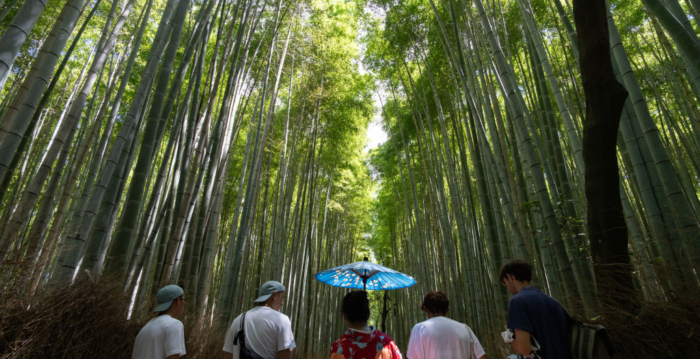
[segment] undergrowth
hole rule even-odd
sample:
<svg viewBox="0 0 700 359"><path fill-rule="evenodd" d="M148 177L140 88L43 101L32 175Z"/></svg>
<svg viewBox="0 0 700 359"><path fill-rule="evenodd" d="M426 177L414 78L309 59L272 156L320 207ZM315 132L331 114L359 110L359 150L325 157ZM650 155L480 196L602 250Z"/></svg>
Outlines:
<svg viewBox="0 0 700 359"><path fill-rule="evenodd" d="M616 358L637 358L641 359L652 358L700 358L700 298L681 303L646 303L642 305L638 314L634 315L618 311L607 319L601 320L601 324L605 325L617 351Z"/></svg>
<svg viewBox="0 0 700 359"><path fill-rule="evenodd" d="M126 320L125 316L128 300L116 286L84 280L77 282L71 287L51 290L40 298L34 298L31 304L14 299L13 293L3 293L4 300L0 307L0 358L130 358L133 345L133 340L140 329L141 323Z"/></svg>

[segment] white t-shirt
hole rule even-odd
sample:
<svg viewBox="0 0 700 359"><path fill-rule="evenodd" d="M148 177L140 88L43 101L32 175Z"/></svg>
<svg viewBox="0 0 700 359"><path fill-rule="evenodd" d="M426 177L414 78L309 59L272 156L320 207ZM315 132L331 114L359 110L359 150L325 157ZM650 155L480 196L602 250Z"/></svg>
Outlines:
<svg viewBox="0 0 700 359"><path fill-rule="evenodd" d="M136 337L132 359L162 359L175 354L182 356L186 354L185 348L184 329L182 322L166 314L151 319L141 330Z"/></svg>
<svg viewBox="0 0 700 359"><path fill-rule="evenodd" d="M485 352L480 343L470 328L465 324L453 320L443 316L438 316L417 324L413 327L408 346L406 357L410 359L466 359L471 358L470 347L473 341L473 353L477 359L485 355Z"/></svg>
<svg viewBox="0 0 700 359"><path fill-rule="evenodd" d="M264 306L258 306L248 311L245 318L245 344L247 348L266 358L277 358L278 352L287 349L292 349L296 347L291 327L291 322L287 316L271 308ZM239 315L233 322L225 338L225 344L223 348L225 352L232 353L234 359L239 359L240 342L233 346L235 334L240 330L241 324L241 316Z"/></svg>

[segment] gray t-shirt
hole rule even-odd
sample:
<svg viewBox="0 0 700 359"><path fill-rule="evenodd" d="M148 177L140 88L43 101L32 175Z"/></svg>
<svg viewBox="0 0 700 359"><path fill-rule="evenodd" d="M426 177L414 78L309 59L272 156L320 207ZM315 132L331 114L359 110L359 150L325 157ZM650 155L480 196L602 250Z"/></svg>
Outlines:
<svg viewBox="0 0 700 359"><path fill-rule="evenodd" d="M136 337L132 358L135 359L164 359L169 356L177 354L180 356L186 355L184 333L184 328L183 323L169 315L165 314L152 319L144 326Z"/></svg>
<svg viewBox="0 0 700 359"><path fill-rule="evenodd" d="M288 349L292 349L296 347L291 327L291 322L287 316L271 308L264 306L258 306L248 311L245 318L245 344L247 348L266 358L277 358L277 353L282 350ZM233 345L234 338L236 334L241 327L241 316L239 315L233 322L225 338L225 344L223 348L225 352L232 353L234 359L239 359L240 343Z"/></svg>
<svg viewBox="0 0 700 359"><path fill-rule="evenodd" d="M483 348L471 329L467 325L448 318L443 316L437 316L415 325L412 330L406 355L409 359L451 359L480 358L485 355Z"/></svg>

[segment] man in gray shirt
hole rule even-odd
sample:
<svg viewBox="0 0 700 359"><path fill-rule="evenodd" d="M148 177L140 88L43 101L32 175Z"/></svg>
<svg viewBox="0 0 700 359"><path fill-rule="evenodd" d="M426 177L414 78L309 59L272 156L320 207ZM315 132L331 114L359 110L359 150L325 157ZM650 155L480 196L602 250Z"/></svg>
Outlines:
<svg viewBox="0 0 700 359"><path fill-rule="evenodd" d="M291 350L296 347L289 318L285 315L279 312L284 302L286 289L280 282L270 281L262 285L259 291L259 296L253 303L257 306L235 318L226 336L223 349L225 359L239 359L242 343L249 350L266 359L289 359L291 355ZM243 328L244 338L240 337L238 332ZM244 329L240 323L244 320Z"/></svg>
<svg viewBox="0 0 700 359"><path fill-rule="evenodd" d="M179 320L182 316L184 311L184 292L182 288L176 285L168 285L159 290L157 294L157 300L158 304L154 311L159 314L144 326L136 337L132 358L135 359L176 359L186 354L183 323Z"/></svg>
<svg viewBox="0 0 700 359"><path fill-rule="evenodd" d="M485 351L471 329L465 324L446 317L449 307L449 301L444 293L437 291L431 291L425 294L421 309L426 313L428 320L415 325L412 330L406 355L410 359L461 359L466 358L487 359Z"/></svg>

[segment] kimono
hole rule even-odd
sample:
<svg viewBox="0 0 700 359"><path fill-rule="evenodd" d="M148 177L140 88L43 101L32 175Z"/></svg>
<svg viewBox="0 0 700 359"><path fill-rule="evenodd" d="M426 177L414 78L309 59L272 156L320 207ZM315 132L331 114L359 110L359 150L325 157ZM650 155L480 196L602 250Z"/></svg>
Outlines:
<svg viewBox="0 0 700 359"><path fill-rule="evenodd" d="M373 331L370 333L349 329L345 331L344 335L333 343L331 350L331 359L402 359L402 355L392 339L389 336L373 327L370 327Z"/></svg>

